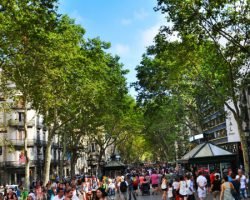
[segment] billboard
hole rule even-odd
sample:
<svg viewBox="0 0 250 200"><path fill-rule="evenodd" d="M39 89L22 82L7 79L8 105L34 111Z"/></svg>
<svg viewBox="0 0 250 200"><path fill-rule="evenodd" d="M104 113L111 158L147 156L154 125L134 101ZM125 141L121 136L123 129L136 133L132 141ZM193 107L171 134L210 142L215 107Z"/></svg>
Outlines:
<svg viewBox="0 0 250 200"><path fill-rule="evenodd" d="M231 110L230 111L226 105L224 107L226 114L226 126L227 132L228 142L240 142L240 138L238 130L238 127L235 119L233 114ZM230 100L226 102L228 103L228 104L231 108L235 109L235 108L232 101Z"/></svg>

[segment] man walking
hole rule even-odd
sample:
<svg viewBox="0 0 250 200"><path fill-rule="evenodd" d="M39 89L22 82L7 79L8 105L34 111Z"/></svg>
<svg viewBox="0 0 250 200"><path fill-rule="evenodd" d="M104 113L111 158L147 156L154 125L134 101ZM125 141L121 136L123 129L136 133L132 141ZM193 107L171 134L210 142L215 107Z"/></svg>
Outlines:
<svg viewBox="0 0 250 200"><path fill-rule="evenodd" d="M201 171L197 174L199 175L196 182L197 182L198 190L198 196L200 200L205 200L207 193L206 189L207 181L207 180L203 175Z"/></svg>
<svg viewBox="0 0 250 200"><path fill-rule="evenodd" d="M243 173L241 169L238 170L238 175L236 176L236 180L237 178L240 182L240 190L241 196L243 199L247 199L247 179L245 175Z"/></svg>

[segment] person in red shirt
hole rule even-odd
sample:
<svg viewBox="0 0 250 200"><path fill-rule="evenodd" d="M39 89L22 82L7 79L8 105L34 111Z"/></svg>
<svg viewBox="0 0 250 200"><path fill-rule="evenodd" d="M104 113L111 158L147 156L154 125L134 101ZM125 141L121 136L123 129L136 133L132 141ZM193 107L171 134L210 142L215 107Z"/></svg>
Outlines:
<svg viewBox="0 0 250 200"><path fill-rule="evenodd" d="M215 172L213 172L215 171L211 172L210 177L210 181L211 185L212 185L215 179Z"/></svg>

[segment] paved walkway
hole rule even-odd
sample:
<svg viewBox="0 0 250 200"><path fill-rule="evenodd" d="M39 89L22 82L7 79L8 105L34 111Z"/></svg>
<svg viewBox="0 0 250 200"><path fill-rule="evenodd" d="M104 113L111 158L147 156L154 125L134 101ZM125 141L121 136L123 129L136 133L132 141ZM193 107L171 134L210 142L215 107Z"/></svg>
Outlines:
<svg viewBox="0 0 250 200"><path fill-rule="evenodd" d="M139 195L137 196L137 200L162 200L162 194L157 194L159 195L150 195L146 196L144 195L145 196ZM210 195L209 193L206 199L207 200L213 200L211 193ZM118 196L116 196L115 200L120 200ZM131 200L134 200L132 196ZM198 197L196 197L196 200L198 200ZM217 199L219 200L219 198ZM248 199L250 199L249 197ZM128 198L127 200L129 200Z"/></svg>
<svg viewBox="0 0 250 200"><path fill-rule="evenodd" d="M137 197L137 200L162 200L162 193L157 194L159 195L146 195L142 196L140 193ZM209 196L205 199L207 200L211 200L213 199L211 195L207 195ZM116 200L120 200L120 199L117 195L115 199ZM134 200L132 196L131 200ZM127 200L129 200L128 197ZM197 200L199 199L197 198L196 198Z"/></svg>

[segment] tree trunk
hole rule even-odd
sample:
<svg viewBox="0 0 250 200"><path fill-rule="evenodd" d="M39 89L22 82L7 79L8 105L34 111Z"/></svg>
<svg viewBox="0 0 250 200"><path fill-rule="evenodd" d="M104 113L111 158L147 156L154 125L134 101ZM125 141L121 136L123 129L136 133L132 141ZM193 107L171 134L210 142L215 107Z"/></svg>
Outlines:
<svg viewBox="0 0 250 200"><path fill-rule="evenodd" d="M46 148L45 159L44 173L44 177L43 182L44 186L48 183L49 179L50 172L51 156L51 152L52 140L52 136L51 136L52 134L50 129L49 127L48 134L48 139Z"/></svg>
<svg viewBox="0 0 250 200"><path fill-rule="evenodd" d="M74 152L74 150L70 153L72 153L71 160L71 164L70 162L71 166L71 177L74 177L75 175L75 168L77 160L76 152Z"/></svg>
<svg viewBox="0 0 250 200"><path fill-rule="evenodd" d="M248 149L247 140L245 135L245 131L244 133L242 125L243 124L242 120L238 119L236 119L237 124L240 138L241 142L242 151L243 155L244 165L245 175L249 176L249 164Z"/></svg>
<svg viewBox="0 0 250 200"><path fill-rule="evenodd" d="M63 135L62 142L63 146L62 153L60 160L60 167L59 174L61 182L63 180L64 172L64 159L66 152L66 133L64 130Z"/></svg>
<svg viewBox="0 0 250 200"><path fill-rule="evenodd" d="M25 134L24 143L24 147L25 163L25 187L28 191L30 188L30 160L29 156L28 141L28 136L27 119L27 105L26 105L27 103L25 99L24 100L24 136Z"/></svg>
<svg viewBox="0 0 250 200"><path fill-rule="evenodd" d="M97 169L96 170L97 174L95 175L99 175L97 176L101 175L102 171L101 173L101 168L100 164L102 160L102 158L105 153L105 149L103 149L101 148L98 156L97 165Z"/></svg>
<svg viewBox="0 0 250 200"><path fill-rule="evenodd" d="M237 124L237 126L240 138L242 151L243 155L244 165L245 173L248 177L249 175L249 165L248 148L246 136L243 130L243 121L241 115L242 111L242 109L240 113L240 110L238 106L236 100L234 103L235 110L227 104L226 105L233 114L234 117Z"/></svg>

